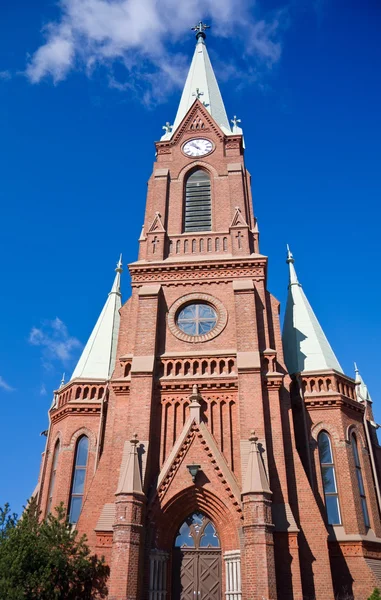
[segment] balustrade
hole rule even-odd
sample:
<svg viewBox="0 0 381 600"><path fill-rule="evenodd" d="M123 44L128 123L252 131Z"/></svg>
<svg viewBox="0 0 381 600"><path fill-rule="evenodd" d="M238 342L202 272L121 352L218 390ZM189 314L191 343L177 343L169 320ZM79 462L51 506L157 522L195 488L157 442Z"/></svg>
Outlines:
<svg viewBox="0 0 381 600"><path fill-rule="evenodd" d="M160 378L175 377L220 377L236 375L236 358L233 356L228 357L188 359L161 359Z"/></svg>
<svg viewBox="0 0 381 600"><path fill-rule="evenodd" d="M231 242L229 234L215 234L211 232L207 234L203 233L201 234L193 233L190 235L172 236L169 242L169 255L173 257L175 256L208 254L223 253L231 252Z"/></svg>

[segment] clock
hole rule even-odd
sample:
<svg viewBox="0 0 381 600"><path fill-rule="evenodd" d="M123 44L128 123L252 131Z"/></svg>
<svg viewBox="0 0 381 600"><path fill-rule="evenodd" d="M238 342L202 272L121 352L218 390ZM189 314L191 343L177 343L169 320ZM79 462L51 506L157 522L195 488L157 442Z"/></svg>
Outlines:
<svg viewBox="0 0 381 600"><path fill-rule="evenodd" d="M209 153L213 150L213 144L210 140L202 138L196 138L198 139L193 139L186 142L183 147L183 151L187 156L192 157L196 157L203 156Z"/></svg>

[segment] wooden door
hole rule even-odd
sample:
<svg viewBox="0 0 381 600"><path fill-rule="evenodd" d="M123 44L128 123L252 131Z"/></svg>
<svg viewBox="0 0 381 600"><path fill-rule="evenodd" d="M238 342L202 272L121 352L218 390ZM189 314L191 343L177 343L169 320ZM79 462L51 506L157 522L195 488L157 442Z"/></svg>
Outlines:
<svg viewBox="0 0 381 600"><path fill-rule="evenodd" d="M217 551L199 550L198 557L198 600L221 600L221 553Z"/></svg>
<svg viewBox="0 0 381 600"><path fill-rule="evenodd" d="M221 547L217 532L212 521L203 514L198 512L192 514L183 522L178 531L173 550L172 579L172 600L221 600Z"/></svg>
<svg viewBox="0 0 381 600"><path fill-rule="evenodd" d="M199 550L186 550L179 548L175 548L173 556L173 595L172 600L221 600L221 555L220 551Z"/></svg>

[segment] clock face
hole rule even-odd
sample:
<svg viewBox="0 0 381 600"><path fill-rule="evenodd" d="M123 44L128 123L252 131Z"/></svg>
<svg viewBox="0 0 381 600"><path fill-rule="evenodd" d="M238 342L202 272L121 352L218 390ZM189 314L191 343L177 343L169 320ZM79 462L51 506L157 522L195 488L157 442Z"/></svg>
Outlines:
<svg viewBox="0 0 381 600"><path fill-rule="evenodd" d="M212 151L213 147L213 143L207 139L199 138L190 140L184 144L183 148L183 152L188 156L192 157L196 157L205 155Z"/></svg>

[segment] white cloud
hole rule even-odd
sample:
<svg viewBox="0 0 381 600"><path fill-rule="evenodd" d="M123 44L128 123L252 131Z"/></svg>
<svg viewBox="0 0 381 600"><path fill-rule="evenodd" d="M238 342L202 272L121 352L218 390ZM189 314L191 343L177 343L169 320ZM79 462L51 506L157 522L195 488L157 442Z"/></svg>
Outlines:
<svg viewBox="0 0 381 600"><path fill-rule="evenodd" d="M119 89L139 91L139 85L144 85L146 94L147 84L156 93L160 89L166 92L172 85L180 85L184 80L185 57L170 52L172 42L185 36L198 15L213 24L213 35L224 37L232 35L244 42L246 55L255 56L265 67L270 67L280 59L281 47L278 39L281 13L268 19L255 19L252 11L259 12L254 0L59 0L60 17L57 21L48 23L43 30L45 41L30 58L26 70L26 75L32 83L37 83L49 75L55 84L66 78L71 70L84 70L89 76L97 66L108 69L110 85ZM115 76L115 65L125 67L125 77L123 81ZM147 98L142 97L143 102L147 102Z"/></svg>
<svg viewBox="0 0 381 600"><path fill-rule="evenodd" d="M43 396L47 395L47 392L46 387L44 383L42 383L40 387L40 395Z"/></svg>
<svg viewBox="0 0 381 600"><path fill-rule="evenodd" d="M3 70L1 71L0 72L0 80L9 80L11 77L11 72L8 70Z"/></svg>
<svg viewBox="0 0 381 600"><path fill-rule="evenodd" d="M0 376L0 388L6 391L10 392L14 391L15 388L14 388L6 382L2 376Z"/></svg>
<svg viewBox="0 0 381 600"><path fill-rule="evenodd" d="M40 346L43 351L42 357L44 366L50 369L52 360L57 360L64 364L68 364L73 358L73 353L82 347L81 343L77 338L70 336L66 326L57 316L53 321L45 321L40 328L34 327L31 330L29 336L29 343L36 346Z"/></svg>

